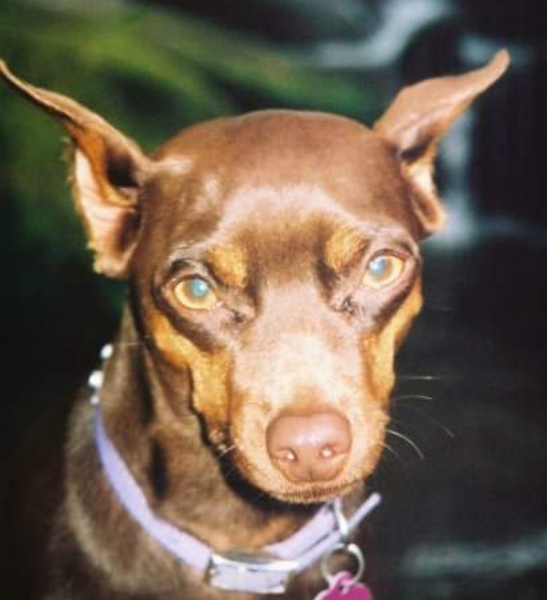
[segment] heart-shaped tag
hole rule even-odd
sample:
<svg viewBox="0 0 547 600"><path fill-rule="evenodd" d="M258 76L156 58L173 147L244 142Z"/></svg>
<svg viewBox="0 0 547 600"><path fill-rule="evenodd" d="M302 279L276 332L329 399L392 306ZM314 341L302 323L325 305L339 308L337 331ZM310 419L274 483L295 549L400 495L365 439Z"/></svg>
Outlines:
<svg viewBox="0 0 547 600"><path fill-rule="evenodd" d="M321 592L316 596L315 600L373 600L372 592L363 584L356 582L350 573L346 572L341 572L332 577L329 588Z"/></svg>

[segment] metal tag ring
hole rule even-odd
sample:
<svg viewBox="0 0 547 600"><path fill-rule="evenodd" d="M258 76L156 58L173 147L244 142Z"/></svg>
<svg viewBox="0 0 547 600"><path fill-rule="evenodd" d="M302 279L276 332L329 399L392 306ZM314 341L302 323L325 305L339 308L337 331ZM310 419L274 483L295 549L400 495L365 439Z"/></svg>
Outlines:
<svg viewBox="0 0 547 600"><path fill-rule="evenodd" d="M355 559L357 568L356 571L351 580L345 582L349 588L360 580L365 570L365 559L360 547L353 543L347 544L340 543L333 547L329 553L324 555L321 564L321 571L324 578L330 585L333 582L334 576L329 570L328 564L331 557L337 553L346 553L350 555Z"/></svg>

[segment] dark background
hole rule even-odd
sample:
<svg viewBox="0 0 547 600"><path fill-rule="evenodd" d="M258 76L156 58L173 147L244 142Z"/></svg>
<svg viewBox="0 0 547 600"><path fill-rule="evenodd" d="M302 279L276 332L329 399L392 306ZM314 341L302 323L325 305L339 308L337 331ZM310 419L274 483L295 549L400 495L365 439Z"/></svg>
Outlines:
<svg viewBox="0 0 547 600"><path fill-rule="evenodd" d="M514 60L510 71L451 132L442 149L437 177L451 217L448 230L426 245L426 308L399 357L400 380L393 399L393 428L412 442L389 436L390 448L371 486L384 493L384 506L370 521L367 578L380 600L537 600L547 598L547 4L542 0L211 0L144 2L53 0L0 0L0 53L22 77L80 99L150 149L186 124L216 115L272 106L331 110L372 123L402 84L426 77L473 68L487 61L499 47L508 47ZM85 378L101 346L115 331L124 287L93 275L81 230L72 209L59 127L3 87L0 91L0 263L2 275L1 314L5 357L1 433L4 456L8 457L21 429L45 407L72 393Z"/></svg>

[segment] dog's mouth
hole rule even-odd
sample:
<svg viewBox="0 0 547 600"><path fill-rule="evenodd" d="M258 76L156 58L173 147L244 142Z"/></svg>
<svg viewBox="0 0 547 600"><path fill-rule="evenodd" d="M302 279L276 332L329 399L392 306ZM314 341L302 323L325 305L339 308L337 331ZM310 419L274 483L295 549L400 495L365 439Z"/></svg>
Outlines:
<svg viewBox="0 0 547 600"><path fill-rule="evenodd" d="M306 489L301 489L292 491L280 492L276 492L274 497L278 500L286 503L295 504L310 504L327 502L337 497L344 496L363 484L361 479L354 480L334 485L321 485L315 484Z"/></svg>

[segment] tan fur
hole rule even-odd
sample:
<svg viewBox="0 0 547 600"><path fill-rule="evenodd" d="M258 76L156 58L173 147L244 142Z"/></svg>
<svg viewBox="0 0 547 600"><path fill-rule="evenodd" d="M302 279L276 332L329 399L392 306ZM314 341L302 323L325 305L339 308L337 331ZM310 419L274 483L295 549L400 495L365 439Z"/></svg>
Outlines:
<svg viewBox="0 0 547 600"><path fill-rule="evenodd" d="M228 414L230 403L226 384L229 370L229 360L225 353L221 352L210 354L201 351L189 340L177 334L165 317L158 313L152 313L150 327L154 341L165 359L175 366L183 369L189 366L191 370L194 389L193 400L195 408L207 416L213 431L219 426L225 425L228 421Z"/></svg>
<svg viewBox="0 0 547 600"><path fill-rule="evenodd" d="M364 242L362 233L352 230L339 229L327 241L325 249L325 262L336 272L341 272L355 260L364 249Z"/></svg>
<svg viewBox="0 0 547 600"><path fill-rule="evenodd" d="M235 243L231 243L217 247L207 253L207 260L211 265L214 272L225 285L241 289L245 286L248 275L248 256L244 249Z"/></svg>

